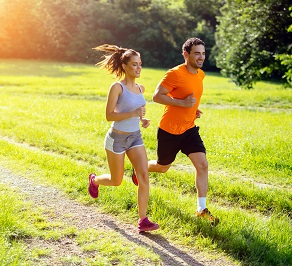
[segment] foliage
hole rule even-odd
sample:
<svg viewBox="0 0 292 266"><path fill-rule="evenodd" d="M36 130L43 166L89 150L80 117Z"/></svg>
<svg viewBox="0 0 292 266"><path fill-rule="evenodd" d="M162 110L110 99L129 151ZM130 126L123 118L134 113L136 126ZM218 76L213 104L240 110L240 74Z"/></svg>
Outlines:
<svg viewBox="0 0 292 266"><path fill-rule="evenodd" d="M105 43L109 43L136 49L141 52L144 66L160 68L168 68L182 62L181 47L184 41L190 37L197 36L205 41L207 55L203 70L216 70L221 69L223 74L229 77L240 86L251 88L255 81L270 78L280 78L284 76L289 83L291 75L289 54L291 54L291 34L286 31L291 24L291 16L288 11L289 3L285 0L257 0L242 1L236 0L208 0L204 1L192 0L169 1L165 0L83 0L57 0L53 1L39 0L1 0L0 17L0 58L9 58L45 59L63 61L89 63L96 63L101 55L91 49L96 46Z"/></svg>
<svg viewBox="0 0 292 266"><path fill-rule="evenodd" d="M116 39L116 42L122 43L125 47L132 47L139 50L143 57L143 61L146 66L157 67L173 66L178 62L182 61L181 51L181 46L184 40L184 30L187 25L187 21L191 21L189 16L182 7L172 5L170 1L165 0L155 1L143 1L143 0L132 2L134 1L114 1L112 7L116 16L114 20L110 22L112 25L112 32ZM119 28L115 26L119 24Z"/></svg>
<svg viewBox="0 0 292 266"><path fill-rule="evenodd" d="M276 58L277 54L289 53L289 46L292 41L292 36L286 32L291 23L291 17L288 11L289 5L286 0L275 0L267 1L263 0L259 1L253 0L244 1L232 0L227 0L225 4L221 9L221 14L219 18L219 24L217 28L216 39L218 54L216 59L217 65L221 70L224 75L229 77L239 86L248 88L252 88L255 81L270 77L280 77L285 73L286 69Z"/></svg>
<svg viewBox="0 0 292 266"><path fill-rule="evenodd" d="M0 11L1 28L0 33L0 54L2 58L35 58L59 60L59 61L96 62L97 54L91 48L104 43L110 43L139 50L143 57L143 61L146 66L165 67L170 67L182 61L181 50L181 45L189 35L189 29L196 27L196 13L191 16L186 10L183 4L165 0L140 0L132 1L128 0L100 1L88 0L80 2L79 0L54 1L38 0L18 0L12 1L5 0Z"/></svg>
<svg viewBox="0 0 292 266"><path fill-rule="evenodd" d="M292 45L291 43L288 47L287 52L289 53L285 54L280 54L276 56L276 59L280 60L282 65L286 66L286 71L284 76L282 77L286 78L288 85L289 83L291 87L292 85ZM287 31L292 33L292 24L291 24L288 29ZM289 9L290 13L291 11L290 15L292 16L292 5Z"/></svg>

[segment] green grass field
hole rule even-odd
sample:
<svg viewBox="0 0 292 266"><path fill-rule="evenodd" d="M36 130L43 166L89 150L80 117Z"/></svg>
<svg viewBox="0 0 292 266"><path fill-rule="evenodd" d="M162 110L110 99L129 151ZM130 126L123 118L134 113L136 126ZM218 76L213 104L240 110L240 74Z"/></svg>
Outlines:
<svg viewBox="0 0 292 266"><path fill-rule="evenodd" d="M200 133L206 146L209 165L209 183L208 206L211 211L220 218L220 224L214 228L194 217L196 205L196 193L194 189L194 170L189 161L184 155L179 154L172 168L165 174L150 173L151 191L148 215L161 225L161 234L184 245L224 253L245 265L292 265L292 229L291 225L292 193L292 161L291 157L292 139L292 90L272 82L258 82L253 90L241 90L224 78L215 73L206 73L203 95L200 108L204 113L197 123L200 127ZM105 119L105 106L108 89L114 79L105 72L94 66L64 63L8 60L0 60L0 163L10 169L49 184L57 185L72 197L88 204L94 204L107 212L119 215L124 219L136 224L137 218L136 187L130 184L130 162L126 160L125 179L120 187L101 187L99 200L93 200L88 197L87 188L87 177L90 172L103 173L108 171L103 144L104 136L110 124ZM165 71L144 68L138 82L146 86L147 117L151 119L151 127L142 130L149 159L156 159L156 135L157 125L164 107L151 101L152 95L155 88ZM8 227L1 221L9 219L1 213L0 241L9 246L10 237L6 237ZM12 226L13 230L24 231L23 237L31 233L22 227ZM6 202L4 195L0 200L0 207ZM16 251L21 247L14 243Z"/></svg>

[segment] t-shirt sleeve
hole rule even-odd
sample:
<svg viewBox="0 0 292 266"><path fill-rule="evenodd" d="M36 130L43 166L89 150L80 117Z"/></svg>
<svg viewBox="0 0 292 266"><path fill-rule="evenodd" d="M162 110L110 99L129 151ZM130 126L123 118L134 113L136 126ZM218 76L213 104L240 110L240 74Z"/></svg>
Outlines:
<svg viewBox="0 0 292 266"><path fill-rule="evenodd" d="M172 69L171 69L167 71L164 76L160 82L160 86L161 85L171 92L176 86L177 84L177 76L176 72Z"/></svg>

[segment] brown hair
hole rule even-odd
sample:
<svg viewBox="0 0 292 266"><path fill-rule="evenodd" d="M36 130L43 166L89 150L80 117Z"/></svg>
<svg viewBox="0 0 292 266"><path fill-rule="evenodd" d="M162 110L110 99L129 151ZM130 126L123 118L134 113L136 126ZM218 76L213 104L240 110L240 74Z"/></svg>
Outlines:
<svg viewBox="0 0 292 266"><path fill-rule="evenodd" d="M183 44L182 49L182 54L185 51L189 53L190 53L190 52L192 48L192 46L202 45L205 46L205 44L201 39L194 37L195 38L190 38Z"/></svg>
<svg viewBox="0 0 292 266"><path fill-rule="evenodd" d="M106 52L103 56L105 59L100 62L99 61L96 65L100 66L104 68L110 72L111 74L115 74L116 77L119 78L125 73L124 68L123 70L122 64L127 64L131 57L134 56L139 56L140 58L140 53L132 49L130 49L119 47L115 45L103 44L92 49L99 51Z"/></svg>

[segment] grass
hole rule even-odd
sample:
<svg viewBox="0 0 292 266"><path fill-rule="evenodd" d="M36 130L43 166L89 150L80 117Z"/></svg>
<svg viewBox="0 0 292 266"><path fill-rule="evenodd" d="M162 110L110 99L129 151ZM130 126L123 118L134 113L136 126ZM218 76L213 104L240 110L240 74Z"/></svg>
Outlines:
<svg viewBox="0 0 292 266"><path fill-rule="evenodd" d="M207 73L204 84L205 90L201 101L202 117L197 123L206 146L210 172L209 183L208 205L212 212L220 218L221 222L217 227L213 228L194 217L196 192L194 188L194 171L185 155L179 154L172 168L165 174L151 173L151 193L149 205L149 215L161 225L160 233L187 246L194 246L202 250L211 250L226 254L244 265L288 265L292 263L291 242L291 216L292 202L291 179L292 166L291 151L292 138L291 129L291 115L292 91L277 83L259 82L253 90L240 90L226 79L215 73ZM87 174L93 171L100 173L108 171L102 142L109 125L104 118L106 97L109 86L114 80L103 71L93 66L63 63L9 60L1 60L0 65L0 161L11 169L50 184L56 185L84 203L94 204L111 213L120 215L122 219L136 223L137 213L136 187L129 183L130 163L126 161L126 177L120 187L101 187L98 201L90 199L87 194ZM155 88L166 70L144 68L139 82L146 87L147 115L152 121L151 127L142 131L149 159L156 159L156 128L164 106L152 103L151 98ZM122 263L124 255L119 255L116 260ZM86 247L95 249L91 245L87 242Z"/></svg>
<svg viewBox="0 0 292 266"><path fill-rule="evenodd" d="M0 194L0 204L1 208L0 217L0 265L31 265L30 260L34 258L34 252L41 254L41 249L28 252L26 248L25 239L38 237L47 239L60 238L64 231L62 232L61 228L53 224L49 224L42 216L42 211L40 210L32 209L30 202L25 202L25 198L9 187L0 184L1 193ZM42 254L45 252L43 249Z"/></svg>
<svg viewBox="0 0 292 266"><path fill-rule="evenodd" d="M26 201L24 196L6 186L0 184L1 193L0 194L0 204L1 208L0 219L0 265L36 265L38 260L49 255L54 251L47 247L41 246L28 250L25 240L28 239L32 242L42 239L48 241L59 243L65 237L76 237L78 243L81 249L89 254L88 258L84 259L77 256L62 256L58 259L65 264L78 265L85 263L91 265L112 265L117 261L122 265L135 265L136 262L142 260L147 261L152 265L159 265L161 259L152 250L134 243L125 238L121 238L118 232L111 232L97 229L83 230L78 230L73 227L67 227L63 221L50 222L44 213L48 210L38 209L33 209L30 203ZM112 239L111 245L108 245L109 238ZM94 252L95 256L91 256L89 252ZM131 251L131 257L127 256ZM54 212L50 213L54 216Z"/></svg>

